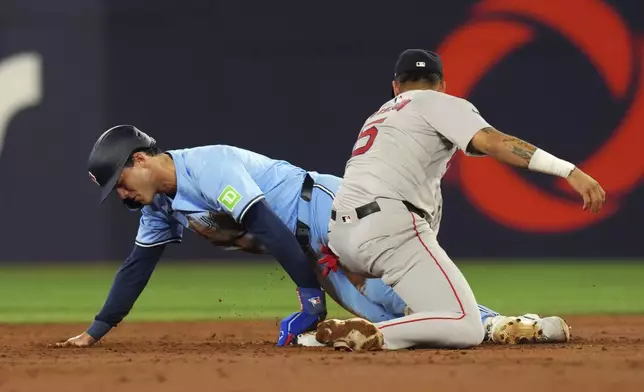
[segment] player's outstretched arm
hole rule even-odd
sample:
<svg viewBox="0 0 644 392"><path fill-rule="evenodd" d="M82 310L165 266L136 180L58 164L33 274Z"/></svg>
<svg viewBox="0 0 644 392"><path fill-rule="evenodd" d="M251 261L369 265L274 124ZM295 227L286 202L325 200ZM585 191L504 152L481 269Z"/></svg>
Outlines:
<svg viewBox="0 0 644 392"><path fill-rule="evenodd" d="M533 171L560 177L567 179L570 186L582 196L584 201L583 210L589 209L593 212L599 212L605 200L605 192L597 181L569 162L562 160L527 142L515 137L501 132L492 127L486 127L475 133L468 146L469 151L482 153L494 158L499 161L517 167L524 168Z"/></svg>
<svg viewBox="0 0 644 392"><path fill-rule="evenodd" d="M56 343L55 347L89 347L98 341L114 327L119 324L130 311L147 284L156 265L162 256L165 246L164 244L152 247L142 247L136 244L130 255L120 267L117 272L105 303L88 330L63 342Z"/></svg>

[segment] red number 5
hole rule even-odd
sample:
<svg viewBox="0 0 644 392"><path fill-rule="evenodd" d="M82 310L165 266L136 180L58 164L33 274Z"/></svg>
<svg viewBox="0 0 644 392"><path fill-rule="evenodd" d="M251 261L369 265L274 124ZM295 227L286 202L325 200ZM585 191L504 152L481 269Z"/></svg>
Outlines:
<svg viewBox="0 0 644 392"><path fill-rule="evenodd" d="M369 150L373 144L378 133L377 127L373 126L362 131L359 135L356 145L364 138L368 137L366 143L360 147L355 148L352 153L352 157L363 154Z"/></svg>
<svg viewBox="0 0 644 392"><path fill-rule="evenodd" d="M384 122L386 118L383 118L372 122L365 125L365 127L372 126L360 132L357 140L356 145L350 157L352 157L363 154L369 150L372 146L378 133L376 126L372 124L378 124ZM368 138L363 146L357 147L360 142L363 138Z"/></svg>

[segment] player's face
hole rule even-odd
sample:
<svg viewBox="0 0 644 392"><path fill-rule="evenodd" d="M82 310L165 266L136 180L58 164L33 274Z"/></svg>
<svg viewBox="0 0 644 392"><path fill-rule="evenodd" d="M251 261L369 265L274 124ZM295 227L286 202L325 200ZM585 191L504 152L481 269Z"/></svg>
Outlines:
<svg viewBox="0 0 644 392"><path fill-rule="evenodd" d="M116 185L116 189L119 196L122 200L130 199L140 204L145 205L151 204L156 193L156 187L154 182L150 164L150 157L142 153L137 153L134 157L134 165L130 167L126 167L122 170L120 178Z"/></svg>

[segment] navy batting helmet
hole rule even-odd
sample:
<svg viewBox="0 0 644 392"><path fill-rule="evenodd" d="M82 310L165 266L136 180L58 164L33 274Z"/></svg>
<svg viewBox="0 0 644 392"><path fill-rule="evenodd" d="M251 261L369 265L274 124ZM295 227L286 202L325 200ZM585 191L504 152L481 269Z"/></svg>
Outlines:
<svg viewBox="0 0 644 392"><path fill-rule="evenodd" d="M101 187L101 192L100 201L103 202L113 190L127 161L133 152L140 149L153 147L157 144L154 139L132 125L118 125L109 129L100 136L94 145L88 160L88 167L90 178Z"/></svg>

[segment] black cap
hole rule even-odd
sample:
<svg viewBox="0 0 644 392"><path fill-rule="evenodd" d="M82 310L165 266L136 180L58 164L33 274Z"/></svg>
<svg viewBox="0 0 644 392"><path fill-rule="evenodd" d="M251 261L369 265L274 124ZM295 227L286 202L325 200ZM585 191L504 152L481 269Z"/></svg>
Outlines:
<svg viewBox="0 0 644 392"><path fill-rule="evenodd" d="M155 147L156 141L152 138L132 125L119 125L109 129L100 136L93 147L88 160L88 167L90 178L101 187L101 196L100 201L102 202L107 198L114 188L121 174L122 170L133 151L144 148Z"/></svg>
<svg viewBox="0 0 644 392"><path fill-rule="evenodd" d="M440 57L437 53L428 50L420 49L408 49L401 53L396 63L394 77L396 78L403 73L422 71L429 73L436 73L443 79L443 66Z"/></svg>
<svg viewBox="0 0 644 392"><path fill-rule="evenodd" d="M395 66L394 79L398 78L401 74L411 72L418 72L435 73L443 80L443 67L441 59L437 53L423 49L407 49L400 54ZM394 96L392 88L392 97Z"/></svg>

